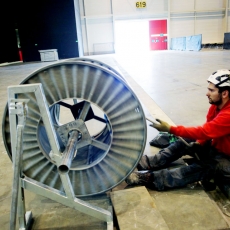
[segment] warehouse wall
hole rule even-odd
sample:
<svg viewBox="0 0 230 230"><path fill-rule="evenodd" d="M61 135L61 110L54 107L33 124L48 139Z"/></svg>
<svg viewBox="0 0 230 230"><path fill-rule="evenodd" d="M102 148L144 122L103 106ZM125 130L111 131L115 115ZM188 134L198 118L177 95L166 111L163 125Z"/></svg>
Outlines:
<svg viewBox="0 0 230 230"><path fill-rule="evenodd" d="M1 29L0 38L0 64L2 63L19 61L19 53L17 44L17 40L15 28L15 20L17 12L16 7L12 7L12 3L8 1L5 1L1 3L0 12L0 20L1 24L0 31Z"/></svg>
<svg viewBox="0 0 230 230"><path fill-rule="evenodd" d="M59 58L67 58L79 56L79 42L82 46L80 52L80 56L85 55L114 53L116 45L115 22L126 20L131 21L161 19L167 19L168 23L168 47L170 47L170 39L176 37L181 37L202 34L202 43L223 43L224 32L230 32L230 0L146 0L147 8L136 8L136 4L137 0L99 0L95 1L89 0L41 0L37 2L32 2L28 0L14 0L11 2L3 2L0 9L2 25L0 43L0 52L1 58L0 62L18 61L19 59L15 30L15 21L19 28L19 32L21 39L24 61L35 61L40 60L38 49L58 49ZM77 30L80 37L77 37Z"/></svg>
<svg viewBox="0 0 230 230"><path fill-rule="evenodd" d="M37 2L26 0L20 0L19 11L20 13L18 21L18 27L20 36L24 62L35 61L41 61L40 57L39 50L54 49L58 49L58 54L60 59L70 58L79 56L78 49L74 4L73 0L40 0Z"/></svg>
<svg viewBox="0 0 230 230"><path fill-rule="evenodd" d="M112 9L111 1L105 0L99 0L95 1L89 0L80 0L80 10L82 29L83 40L84 54L86 55L97 54L97 52L102 53L109 53L113 52L113 45L114 39Z"/></svg>
<svg viewBox="0 0 230 230"><path fill-rule="evenodd" d="M202 34L202 43L223 43L224 32L230 32L230 0L178 0L146 0L147 6L146 8L136 8L136 4L137 0L99 0L95 1L87 0L79 0L81 8L81 22L83 34L84 55L89 55L101 53L113 53L115 40L114 37L114 27L115 21L122 20L141 20L164 19L168 19L168 38L188 36Z"/></svg>

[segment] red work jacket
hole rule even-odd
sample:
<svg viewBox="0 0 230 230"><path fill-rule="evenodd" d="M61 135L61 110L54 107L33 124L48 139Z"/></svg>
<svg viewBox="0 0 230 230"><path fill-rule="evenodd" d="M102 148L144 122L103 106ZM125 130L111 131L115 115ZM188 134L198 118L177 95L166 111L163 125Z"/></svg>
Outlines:
<svg viewBox="0 0 230 230"><path fill-rule="evenodd" d="M220 152L230 156L230 99L224 106L221 110L218 109L216 105L211 105L208 112L207 117L206 116L207 120L206 123L201 126L193 127L176 126L171 126L170 130L170 134L171 133L177 136L181 136L181 137L193 139L202 144L208 140L212 140L212 146L214 147Z"/></svg>

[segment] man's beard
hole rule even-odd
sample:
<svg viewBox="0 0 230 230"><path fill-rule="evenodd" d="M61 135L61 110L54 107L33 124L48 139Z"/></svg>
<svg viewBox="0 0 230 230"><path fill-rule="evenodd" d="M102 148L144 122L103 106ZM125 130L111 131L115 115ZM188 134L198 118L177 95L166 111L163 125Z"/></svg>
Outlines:
<svg viewBox="0 0 230 230"><path fill-rule="evenodd" d="M211 102L209 98L209 103L212 104L217 105L217 106L221 104L222 102L222 98L221 97L216 101L212 101L211 99Z"/></svg>

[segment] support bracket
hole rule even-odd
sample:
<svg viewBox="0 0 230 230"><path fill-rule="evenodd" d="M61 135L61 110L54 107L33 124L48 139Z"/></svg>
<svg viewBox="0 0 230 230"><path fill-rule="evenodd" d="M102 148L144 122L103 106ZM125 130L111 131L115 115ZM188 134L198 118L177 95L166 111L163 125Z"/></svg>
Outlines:
<svg viewBox="0 0 230 230"><path fill-rule="evenodd" d="M24 188L32 192L43 196L58 202L101 220L107 222L107 230L113 230L113 221L112 212L90 204L75 197L74 191L69 178L68 171L64 173L60 171L58 171L65 191L65 194L57 190L23 175L22 155L23 153L23 132L26 120L26 116L28 110L27 106L28 100L22 99L23 100L17 99L17 94L24 93L34 92L42 117L49 139L52 151L57 167L59 167L62 161L62 156L56 134L55 132L43 89L41 84L33 84L8 87L8 99L9 113L12 150L12 156L14 168L14 172L13 187L11 207L10 230L16 229L16 218L18 215L19 223L19 230L26 230L32 217L32 212L25 212Z"/></svg>

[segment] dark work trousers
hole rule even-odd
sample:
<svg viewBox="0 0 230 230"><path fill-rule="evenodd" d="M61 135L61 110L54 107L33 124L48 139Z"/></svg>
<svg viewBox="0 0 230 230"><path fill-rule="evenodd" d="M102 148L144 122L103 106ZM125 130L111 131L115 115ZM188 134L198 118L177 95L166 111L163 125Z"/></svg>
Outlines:
<svg viewBox="0 0 230 230"><path fill-rule="evenodd" d="M177 140L168 147L161 150L153 156L148 156L150 166L154 179L154 187L158 190L164 190L168 188L182 187L192 183L204 180L208 181L213 178L217 171L219 175L228 176L230 179L230 158L223 154L220 154L212 148L210 144L201 147L191 148L187 147L181 140ZM170 164L185 155L189 155L194 157L194 161L191 165L186 165L175 168L170 168ZM192 140L186 140L188 142L192 142Z"/></svg>

